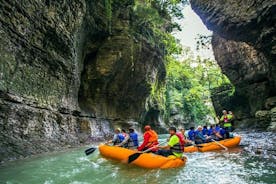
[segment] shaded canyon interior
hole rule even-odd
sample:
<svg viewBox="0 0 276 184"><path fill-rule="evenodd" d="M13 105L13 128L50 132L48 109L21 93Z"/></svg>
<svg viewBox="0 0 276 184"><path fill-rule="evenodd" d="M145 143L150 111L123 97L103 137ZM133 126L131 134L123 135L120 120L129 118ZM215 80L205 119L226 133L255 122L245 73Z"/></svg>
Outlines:
<svg viewBox="0 0 276 184"><path fill-rule="evenodd" d="M10 158L17 158L71 146L75 146L88 141L106 137L114 126L138 126L146 122L152 122L159 123L159 114L161 110L150 95L153 86L157 86L164 81L166 74L163 50L153 46L141 35L137 33L136 27L131 24L133 18L132 9L135 3L131 0L113 0L113 10L110 15L106 1L87 0L57 1L37 1L33 0L17 1L0 1L0 55L0 127L1 131L0 140L0 161ZM234 85L236 90L234 96L225 95L227 88L213 90L212 99L218 115L223 108L231 109L235 112L239 126L276 130L275 52L275 23L276 1L240 1L228 0L224 2L217 0L192 0L191 4L193 9L201 18L207 27L214 32L212 43L216 60L224 72Z"/></svg>

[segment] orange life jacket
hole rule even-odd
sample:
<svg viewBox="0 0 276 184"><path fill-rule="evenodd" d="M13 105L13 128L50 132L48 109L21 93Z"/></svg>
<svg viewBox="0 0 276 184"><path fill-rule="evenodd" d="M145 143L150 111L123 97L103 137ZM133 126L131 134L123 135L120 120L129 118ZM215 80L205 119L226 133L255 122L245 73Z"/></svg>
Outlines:
<svg viewBox="0 0 276 184"><path fill-rule="evenodd" d="M149 130L145 132L144 135L144 137L146 133L147 135L147 133L151 135L150 136L149 143L145 146L147 147L152 146L150 145L154 145L153 144L158 142L158 137L157 133L153 130Z"/></svg>

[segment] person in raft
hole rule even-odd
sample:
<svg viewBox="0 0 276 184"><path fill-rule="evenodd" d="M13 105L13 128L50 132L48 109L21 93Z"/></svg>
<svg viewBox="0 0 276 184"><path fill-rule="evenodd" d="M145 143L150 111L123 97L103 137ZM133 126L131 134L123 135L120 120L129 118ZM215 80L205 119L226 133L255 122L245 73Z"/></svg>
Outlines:
<svg viewBox="0 0 276 184"><path fill-rule="evenodd" d="M137 148L139 144L138 139L138 135L134 130L134 128L129 128L129 135L133 141L135 147Z"/></svg>
<svg viewBox="0 0 276 184"><path fill-rule="evenodd" d="M134 145L134 142L132 136L130 136L130 134L125 131L124 134L122 132L123 137L124 135L124 140L120 143L114 146L123 147L129 149L137 149L137 146Z"/></svg>
<svg viewBox="0 0 276 184"><path fill-rule="evenodd" d="M125 138L121 132L121 129L120 128L116 128L114 132L115 132L115 133L112 140L108 141L107 144L113 143L113 145L118 145L123 142Z"/></svg>
<svg viewBox="0 0 276 184"><path fill-rule="evenodd" d="M179 130L180 131L176 133L184 140L184 144L185 148L186 146L190 146L193 145L193 142L188 139L187 138L185 135L185 130L182 126Z"/></svg>
<svg viewBox="0 0 276 184"><path fill-rule="evenodd" d="M194 127L190 127L190 130L188 132L188 138L190 141L194 141L195 137L195 128Z"/></svg>
<svg viewBox="0 0 276 184"><path fill-rule="evenodd" d="M223 114L221 118L220 117L220 122L223 122L223 127L225 131L226 138L230 138L230 133L232 129L232 125L231 123L233 116L231 114L227 114L227 111L225 110L221 111L223 112Z"/></svg>
<svg viewBox="0 0 276 184"><path fill-rule="evenodd" d="M124 137L127 137L127 134L125 129L122 129L121 132Z"/></svg>
<svg viewBox="0 0 276 184"><path fill-rule="evenodd" d="M165 146L157 146L155 147L159 149L156 153L156 154L161 155L167 157L171 155L175 156L179 158L182 158L184 149L184 141L176 132L176 128L174 127L170 127L169 129L170 137L167 145Z"/></svg>
<svg viewBox="0 0 276 184"><path fill-rule="evenodd" d="M204 125L203 127L202 134L204 135L208 135L208 130L207 125Z"/></svg>
<svg viewBox="0 0 276 184"><path fill-rule="evenodd" d="M195 132L195 144L200 144L208 142L210 138L208 135L203 135L203 130L202 126L198 126L197 130Z"/></svg>
<svg viewBox="0 0 276 184"><path fill-rule="evenodd" d="M144 151L150 148L152 148L154 149L151 149L151 152L156 152L157 150L157 148L154 148L153 147L158 144L158 137L157 133L153 130L151 128L149 125L146 125L144 128L145 131L143 137L144 139L142 144L137 148L139 152L140 151Z"/></svg>
<svg viewBox="0 0 276 184"><path fill-rule="evenodd" d="M185 133L185 129L183 128L179 128L179 132L177 132L175 133L179 136L177 137L180 137L184 142L186 138ZM169 142L169 139L168 140Z"/></svg>
<svg viewBox="0 0 276 184"><path fill-rule="evenodd" d="M218 141L223 139L224 137L225 132L224 129L220 128L219 124L216 124L215 128L214 125L211 125L209 129L208 130L208 134L207 134L210 138L211 139L217 140Z"/></svg>
<svg viewBox="0 0 276 184"><path fill-rule="evenodd" d="M232 127L231 125L231 130L232 132L235 128L234 129L235 125L235 121L234 123L235 117L232 111L228 111L228 115L229 114L231 118L231 122L230 120Z"/></svg>

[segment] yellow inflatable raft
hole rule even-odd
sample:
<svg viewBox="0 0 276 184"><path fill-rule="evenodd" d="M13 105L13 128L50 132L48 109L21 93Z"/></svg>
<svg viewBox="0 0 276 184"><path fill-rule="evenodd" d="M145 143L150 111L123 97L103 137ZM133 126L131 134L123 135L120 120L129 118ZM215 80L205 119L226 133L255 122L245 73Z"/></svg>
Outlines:
<svg viewBox="0 0 276 184"><path fill-rule="evenodd" d="M130 163L132 164L143 168L152 169L156 169L161 168L159 169L175 168L183 166L186 162L187 158L185 157L182 159L174 157L175 156L165 157L150 153L142 153L137 159ZM105 145L100 145L99 148L100 154L105 157L108 158L126 163L128 162L128 157L133 154L138 152L137 151L131 150L125 148L113 146Z"/></svg>
<svg viewBox="0 0 276 184"><path fill-rule="evenodd" d="M223 148L214 142L210 142L210 143L199 144L198 146L189 146L184 148L184 152L206 152L210 151L219 150L223 149ZM227 139L219 141L218 142L224 146L228 148L234 147L238 146L241 140L241 138L240 136L236 136L233 138Z"/></svg>

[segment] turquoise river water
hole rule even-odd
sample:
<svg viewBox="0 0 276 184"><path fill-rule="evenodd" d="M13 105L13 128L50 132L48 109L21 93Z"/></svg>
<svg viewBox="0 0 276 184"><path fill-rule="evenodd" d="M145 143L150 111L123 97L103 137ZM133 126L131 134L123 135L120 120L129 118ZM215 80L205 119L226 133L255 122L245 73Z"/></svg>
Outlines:
<svg viewBox="0 0 276 184"><path fill-rule="evenodd" d="M245 152L240 148L236 148L226 152L193 153L187 154L188 161L185 167L175 169L159 170L148 170L129 165L122 164L114 161L107 160L101 157L97 151L86 157L84 151L87 147L72 149L62 152L46 154L22 160L7 162L0 166L0 183L11 184L128 184L141 184L145 183L153 184L157 183L164 184L184 183L193 184L205 184L214 183L227 184L233 183L237 184L258 183L268 183L266 184L276 183L276 163L272 160L260 158L255 156L251 156Z"/></svg>

